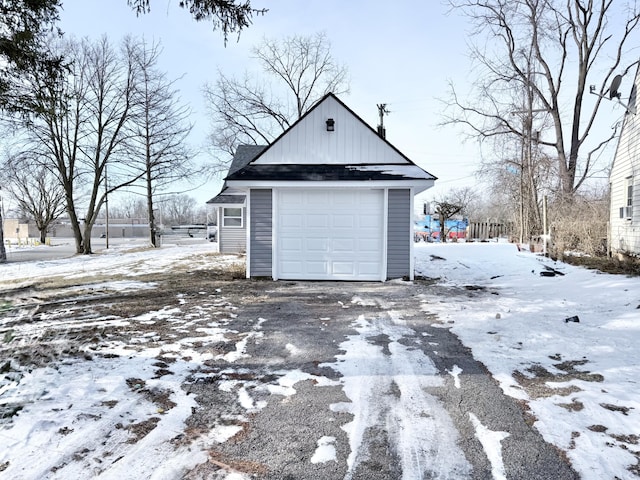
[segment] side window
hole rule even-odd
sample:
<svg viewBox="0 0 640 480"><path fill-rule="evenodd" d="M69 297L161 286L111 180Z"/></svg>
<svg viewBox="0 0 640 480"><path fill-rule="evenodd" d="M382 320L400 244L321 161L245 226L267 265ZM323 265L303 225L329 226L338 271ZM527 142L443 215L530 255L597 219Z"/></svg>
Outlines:
<svg viewBox="0 0 640 480"><path fill-rule="evenodd" d="M223 210L223 227L230 227L241 228L243 227L243 223L242 208L225 207Z"/></svg>

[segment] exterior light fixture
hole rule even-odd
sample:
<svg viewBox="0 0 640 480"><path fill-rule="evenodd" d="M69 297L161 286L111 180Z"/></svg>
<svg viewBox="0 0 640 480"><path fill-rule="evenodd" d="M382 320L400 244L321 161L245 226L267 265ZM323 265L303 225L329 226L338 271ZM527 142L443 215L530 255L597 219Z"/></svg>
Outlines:
<svg viewBox="0 0 640 480"><path fill-rule="evenodd" d="M326 130L329 132L333 132L335 129L335 122L333 118L328 118L326 121Z"/></svg>

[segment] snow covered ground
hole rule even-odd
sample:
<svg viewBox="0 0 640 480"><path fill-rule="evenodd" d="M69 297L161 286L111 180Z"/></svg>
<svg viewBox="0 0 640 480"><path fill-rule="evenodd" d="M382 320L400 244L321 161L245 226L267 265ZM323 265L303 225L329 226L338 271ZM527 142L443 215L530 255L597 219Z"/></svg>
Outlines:
<svg viewBox="0 0 640 480"><path fill-rule="evenodd" d="M627 479L640 477L640 279L605 274L556 262L525 252L519 252L514 244L421 244L417 249L417 271L426 276L440 278L440 283L454 287L465 286L486 288L489 294L468 300L458 297L425 299L422 308L439 316L497 379L505 393L528 403L537 428L547 441L565 451L573 466L584 479ZM562 274L541 277L540 272L549 271L547 266Z"/></svg>
<svg viewBox="0 0 640 480"><path fill-rule="evenodd" d="M546 440L566 452L575 470L585 479L627 479L640 477L640 405L638 383L640 376L640 279L603 274L555 262L518 250L513 244L416 244L416 272L421 275L438 279L439 289L422 294L415 308L435 315L463 341L498 380L504 392L528 404L530 420ZM257 319L253 332L241 335L232 327L236 307L217 292L202 292L206 308L180 300L181 312L163 305L161 297L154 308L128 318L94 318L89 311L81 320L84 331L94 324L135 325L140 332L125 344L119 337L107 338L98 351L87 350L65 360L37 366L26 371L14 368L20 359L0 359L0 409L16 408L9 420L0 418L0 478L23 479L58 478L161 479L180 478L181 473L207 460L206 450L231 438L242 428L243 414L226 420L191 443L184 425L196 403L183 386L198 365L217 358L197 347L203 342L232 338L236 346L218 357L232 363L246 356L246 343L260 337L263 319ZM101 255L74 257L66 260L0 265L0 343L22 342L24 347L45 330L61 337L60 350L79 330L79 324L65 321L63 304L59 315L20 325L3 313L2 290L17 289L39 279L71 281L92 279L91 292L154 291L154 282L137 280L144 274L184 268L209 268L214 264L231 266L239 262L238 257L213 255L209 244L124 251L113 249ZM401 319L385 325L371 325L365 318L354 318L355 335L345 338L334 368L346 376L341 384L351 403L331 407L354 414L354 421L345 427L354 450L361 442L363 414L377 415L368 405L375 393L350 383L359 358L373 358L373 369L399 368L398 378L407 380L398 388L415 390L417 397L427 385L411 382L410 376L417 372L422 382L440 382L427 358L395 341L405 334ZM320 385L336 382L291 370L279 373L271 386L248 385L231 379L221 387L237 393L237 400L246 415L264 408L264 395L295 395L295 383L311 378ZM506 432L490 432L473 416L471 420L492 464L494 478L504 478L500 456L500 443ZM456 452L455 435L433 438L427 417L419 423L403 426L419 442L441 442L450 452ZM401 364L389 366L365 338L381 328L392 342L389 347ZM336 462L335 437L319 435L311 463ZM452 454L444 470L463 474L469 470L463 458ZM412 452L402 461L427 450L412 448L410 437L399 435L400 448ZM176 338L158 342L160 323ZM450 373L459 385L465 373L456 367ZM227 470L226 480L250 478ZM366 306L366 299L354 298L351 302ZM87 286L76 288L79 296L87 293ZM353 451L346 463L358 462ZM469 296L458 294L466 290L480 294ZM554 270L555 276L539 275Z"/></svg>

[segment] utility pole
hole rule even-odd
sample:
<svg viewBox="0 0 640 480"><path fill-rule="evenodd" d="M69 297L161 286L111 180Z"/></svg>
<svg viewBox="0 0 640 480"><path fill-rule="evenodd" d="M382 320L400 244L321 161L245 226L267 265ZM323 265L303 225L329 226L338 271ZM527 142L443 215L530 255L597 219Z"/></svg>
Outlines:
<svg viewBox="0 0 640 480"><path fill-rule="evenodd" d="M387 104L377 104L378 111L379 115L379 120L380 122L377 128L378 135L382 138L386 138L386 131L384 127L384 115L387 114L387 115L391 112L386 108Z"/></svg>

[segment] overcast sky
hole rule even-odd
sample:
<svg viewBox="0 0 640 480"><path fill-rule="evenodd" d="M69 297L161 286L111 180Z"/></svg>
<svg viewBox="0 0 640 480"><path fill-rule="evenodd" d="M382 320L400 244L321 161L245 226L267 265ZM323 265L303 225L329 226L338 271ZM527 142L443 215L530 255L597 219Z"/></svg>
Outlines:
<svg viewBox="0 0 640 480"><path fill-rule="evenodd" d="M160 41L164 49L161 65L173 79L185 75L178 84L183 100L192 106L195 125L191 141L197 146L203 145L209 126L201 91L203 84L216 81L218 70L241 76L247 69L255 70L256 64L250 57L250 49L265 37L276 38L297 34L308 35L324 30L330 40L334 59L349 66L351 93L340 98L374 128L378 121L377 103L387 103L390 114L384 118L388 140L412 160L440 179L429 193L433 197L451 188L476 184L474 174L481 156L473 142L464 143L460 130L454 127L439 127L450 80L463 92L467 89L466 83L472 75L469 71L467 21L457 13L449 14L439 0L304 0L252 0L253 7L270 9L265 15L256 17L253 24L237 38L233 35L225 47L222 35L205 22L197 23L177 5L179 0L152 0L152 14L136 17L124 0L64 0L61 26L67 35L96 38L105 33L115 42L129 33ZM218 193L220 182L214 182L189 193L203 203ZM201 161L208 161L207 155L201 155Z"/></svg>
<svg viewBox="0 0 640 480"><path fill-rule="evenodd" d="M250 49L265 37L274 38L297 34L310 35L320 31L327 32L335 59L347 65L351 80L351 93L340 98L374 128L378 121L377 103L386 103L391 113L385 117L387 139L416 163L439 178L441 188L473 183L473 173L478 157L472 145L463 146L454 128L437 128L443 107L438 100L447 96L447 80L465 79L467 66L464 20L454 15L447 16L444 8L438 1L404 0L396 2L364 0L252 0L252 6L269 8L267 15L256 17L252 26L242 33L239 40L233 35L225 47L221 33L212 31L210 24L194 22L188 13L177 7L178 0L152 0L152 14L138 17L128 8L126 0L64 0L61 26L67 35L96 38L105 33L115 42L128 34L141 35L161 42L163 47L162 66L173 79L185 75L179 83L182 99L193 107L196 126L191 141L197 145L204 143L209 121L205 111L201 90L203 83L216 81L218 70L239 75L257 66L250 58ZM217 194L220 184L215 183L190 193L200 201L205 201Z"/></svg>

